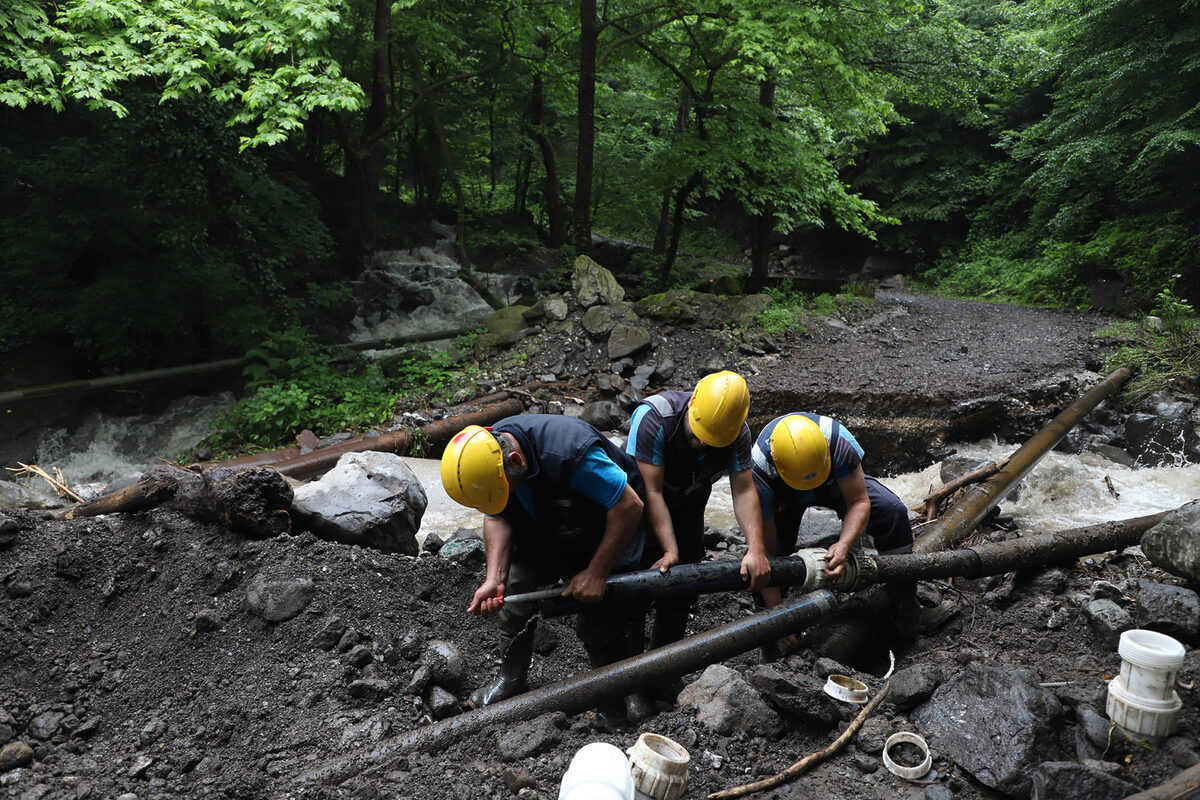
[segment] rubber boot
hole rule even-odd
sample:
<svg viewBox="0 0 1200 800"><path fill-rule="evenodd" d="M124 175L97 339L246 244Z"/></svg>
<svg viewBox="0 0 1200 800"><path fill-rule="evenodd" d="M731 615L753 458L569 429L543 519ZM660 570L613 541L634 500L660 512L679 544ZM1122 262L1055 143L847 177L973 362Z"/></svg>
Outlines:
<svg viewBox="0 0 1200 800"><path fill-rule="evenodd" d="M626 718L631 722L639 722L655 713L653 701L641 691L636 691L624 697ZM645 648L645 621L644 614L633 613L627 631L627 642L626 657L634 656L642 654Z"/></svg>
<svg viewBox="0 0 1200 800"><path fill-rule="evenodd" d="M685 636L689 612L689 605L656 608L650 649L656 649L680 640ZM683 688L682 680L678 677L671 677L651 688L649 692L653 699L673 706Z"/></svg>
<svg viewBox="0 0 1200 800"><path fill-rule="evenodd" d="M469 696L468 703L473 708L478 709L495 702L507 699L528 690L528 672L531 664L533 645L533 631L528 629L513 637L500 635L500 646L502 657L499 673L494 681L478 688Z"/></svg>

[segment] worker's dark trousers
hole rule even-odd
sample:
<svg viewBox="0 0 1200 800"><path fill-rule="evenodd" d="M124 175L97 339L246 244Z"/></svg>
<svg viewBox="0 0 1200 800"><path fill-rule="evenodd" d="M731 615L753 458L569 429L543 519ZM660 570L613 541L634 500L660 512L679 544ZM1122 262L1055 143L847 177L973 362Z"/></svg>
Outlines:
<svg viewBox="0 0 1200 800"><path fill-rule="evenodd" d="M576 617L576 632L594 665L610 663L632 654L629 635L631 615L628 609L608 601L601 604L584 604ZM534 590L554 583L562 578L570 579L587 565L579 565L577 569L562 569L555 559L540 551L531 553L514 553L505 588L506 596ZM536 627L537 603L504 604L498 615L500 637L532 636Z"/></svg>
<svg viewBox="0 0 1200 800"><path fill-rule="evenodd" d="M869 518L865 533L871 536L879 553L895 553L904 552L903 547L911 548L913 537L907 508L896 495L871 476L866 476L866 488L871 507ZM806 506L784 508L776 510L776 546L774 555L787 556L794 552L799 529ZM843 518L846 510L844 502L837 502L829 507L835 511L839 519Z"/></svg>
<svg viewBox="0 0 1200 800"><path fill-rule="evenodd" d="M694 486L688 491L675 490L664 486L664 495L677 542L681 564L691 564L701 562L704 554L703 540L704 524L704 513L711 491L711 485ZM685 597L681 598L667 598L654 601L654 617L650 646L654 648L677 641L685 636L689 612L696 598ZM663 555L660 547L652 532L647 532L645 564L646 568ZM644 611L638 617L644 617Z"/></svg>

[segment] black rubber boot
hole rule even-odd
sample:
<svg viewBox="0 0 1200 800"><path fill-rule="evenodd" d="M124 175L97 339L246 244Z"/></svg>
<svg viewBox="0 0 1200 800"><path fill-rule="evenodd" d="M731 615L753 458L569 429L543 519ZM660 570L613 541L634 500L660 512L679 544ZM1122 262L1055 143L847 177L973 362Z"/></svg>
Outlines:
<svg viewBox="0 0 1200 800"><path fill-rule="evenodd" d="M478 688L470 696L468 702L471 707L477 709L522 693L528 690L527 678L532 658L533 640L533 631L530 627L514 637L500 635L500 646L502 657L499 673L494 681Z"/></svg>

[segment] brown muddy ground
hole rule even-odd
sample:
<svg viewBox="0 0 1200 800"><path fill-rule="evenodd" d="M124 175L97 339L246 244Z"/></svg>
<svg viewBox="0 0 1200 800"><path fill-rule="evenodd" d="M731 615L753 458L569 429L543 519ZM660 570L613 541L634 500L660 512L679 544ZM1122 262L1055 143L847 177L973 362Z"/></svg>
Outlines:
<svg viewBox="0 0 1200 800"><path fill-rule="evenodd" d="M488 622L464 613L483 572L482 564L380 554L297 534L256 542L165 510L76 521L49 520L43 513L11 512L0 538L0 739L32 746L33 761L0 774L0 796L24 798L419 798L423 800L553 798L572 754L597 739L628 749L641 731L658 731L686 745L693 757L688 799L774 773L831 741L846 722L824 727L793 721L779 738L722 736L703 728L690 708L666 708L626 733L598 733L592 712L541 719L519 737L529 752L502 737L517 725L476 733L433 752L407 755L343 783L328 785L300 779L323 765L377 746L431 721L424 698L406 691L427 640L449 640L461 652L466 668L460 685L448 684L459 703L495 669L494 635ZM948 301L899 293L863 316L782 338L780 354L747 354L720 332L656 331L656 356L669 355L683 367L677 384L690 383L698 363L715 354L749 374L760 418L798 406L871 418L902 415L871 406L872 392L905 400L903 411L942 408L945 417L959 404L1009 395L1026 383L1052 388L1011 405L1014 426L1035 427L1057 401L1075 398L1078 374L1095 365L1099 350L1090 333L1104 321L1091 316ZM929 583L923 593L953 602L959 613L897 653L898 666L984 664L1031 668L1068 705L1103 705L1104 682L1120 666L1113 643L1094 633L1081 612L1053 631L1045 623L1055 611L1076 608L1094 581L1163 576L1138 557L1119 555L1037 576ZM881 767L878 751L888 731L914 729L904 713L885 703L849 748L796 781L758 797L837 800L936 797L935 788L962 800L997 796L939 756L935 787L903 782ZM544 621L531 680L539 687L587 668L569 618ZM1106 758L1126 781L1148 788L1181 768L1166 749L1146 750L1115 736ZM255 579L311 582L311 595L297 617L269 623L249 609L246 595ZM751 613L744 595L711 595L701 600L690 630L704 630ZM561 353L569 331L552 334L505 378L514 385L539 372L541 353ZM1183 689L1182 750L1194 753L1200 722L1193 691ZM815 657L807 650L776 664L787 674L813 674ZM1075 761L1073 716L1068 712L1054 757ZM725 663L742 670L761 662L756 649ZM1179 678L1195 686L1200 664L1193 652ZM857 673L875 691L880 675ZM923 432L916 460L928 459Z"/></svg>

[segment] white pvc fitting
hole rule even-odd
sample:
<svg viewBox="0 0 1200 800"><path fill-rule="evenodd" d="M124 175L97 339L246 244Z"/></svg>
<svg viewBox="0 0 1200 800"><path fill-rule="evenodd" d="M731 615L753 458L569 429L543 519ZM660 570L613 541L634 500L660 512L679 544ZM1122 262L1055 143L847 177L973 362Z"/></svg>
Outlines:
<svg viewBox="0 0 1200 800"><path fill-rule="evenodd" d="M1174 689L1177 674L1184 662L1186 651L1182 644L1170 636L1149 630L1130 630L1121 634L1118 649L1122 662L1120 674L1109 682L1106 709L1109 718L1129 734L1156 742L1176 731L1182 703Z"/></svg>
<svg viewBox="0 0 1200 800"><path fill-rule="evenodd" d="M826 694L838 700L861 705L868 701L868 688L866 684L858 680L848 676L837 674L830 674L824 688Z"/></svg>
<svg viewBox="0 0 1200 800"><path fill-rule="evenodd" d="M1186 654L1184 646L1177 640L1167 635L1149 630L1128 630L1120 635L1118 652L1122 659L1121 676L1127 690L1134 695L1154 700L1170 700L1174 693L1174 686L1177 673L1183 666Z"/></svg>
<svg viewBox="0 0 1200 800"><path fill-rule="evenodd" d="M573 758L562 780L558 800L634 800L634 785L629 762L624 753L614 745L602 742L593 742L579 749Z"/></svg>
<svg viewBox="0 0 1200 800"><path fill-rule="evenodd" d="M643 733L628 751L634 787L639 795L657 800L675 800L683 795L687 787L690 755L684 747L667 737L652 733Z"/></svg>
<svg viewBox="0 0 1200 800"><path fill-rule="evenodd" d="M928 745L920 735L912 732L898 732L893 734L886 740L882 756L883 762L888 770L899 777L909 780L915 780L926 774L931 767L932 762ZM890 755L890 750L895 746L902 743L910 743L918 747L924 755L922 761L916 766L904 766L895 762Z"/></svg>

